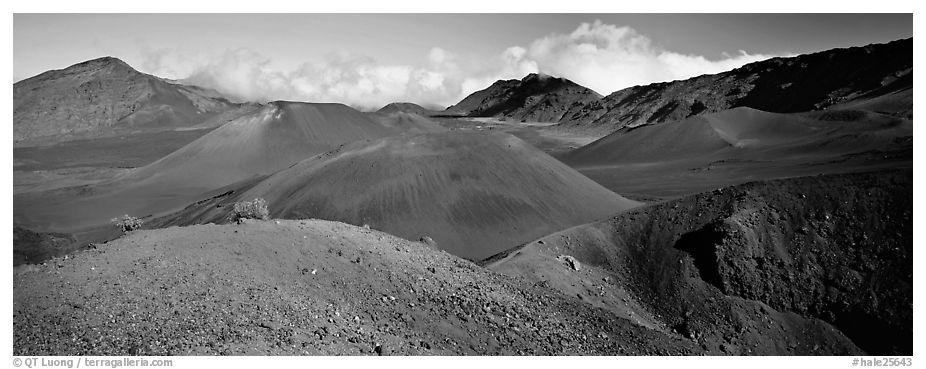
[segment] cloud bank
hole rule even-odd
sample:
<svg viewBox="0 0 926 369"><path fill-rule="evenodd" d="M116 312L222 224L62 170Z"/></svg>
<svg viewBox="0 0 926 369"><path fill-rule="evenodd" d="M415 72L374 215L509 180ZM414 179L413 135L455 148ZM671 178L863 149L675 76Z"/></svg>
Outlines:
<svg viewBox="0 0 926 369"><path fill-rule="evenodd" d="M523 46L512 46L489 58L468 58L439 47L433 47L417 65L386 65L369 56L349 54L331 54L321 59L308 61L293 70L280 70L272 67L272 60L256 51L245 49L227 50L218 55L180 55L169 50L143 50L142 68L153 74L183 79L187 82L214 89L236 99L256 101L288 100L318 102L339 102L367 110L373 110L391 102L404 101L425 105L446 107L500 79L522 78L525 74L539 72L567 78L605 95L630 86L688 78L703 74L717 73L778 55L751 54L743 51L719 60L710 60L703 56L677 53L655 46L651 39L631 28L595 22L582 24L570 34L550 34Z"/></svg>

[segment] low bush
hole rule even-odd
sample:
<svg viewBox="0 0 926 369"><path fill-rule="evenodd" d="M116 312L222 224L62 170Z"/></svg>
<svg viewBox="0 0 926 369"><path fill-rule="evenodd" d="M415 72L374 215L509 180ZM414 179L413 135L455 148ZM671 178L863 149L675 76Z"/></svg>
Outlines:
<svg viewBox="0 0 926 369"><path fill-rule="evenodd" d="M126 214L121 218L113 218L111 221L115 226L122 230L123 234L140 228L143 222L140 218L130 216Z"/></svg>
<svg viewBox="0 0 926 369"><path fill-rule="evenodd" d="M244 219L258 219L265 220L269 218L269 212L266 201L260 197L250 201L235 202L231 218L232 220L239 223Z"/></svg>

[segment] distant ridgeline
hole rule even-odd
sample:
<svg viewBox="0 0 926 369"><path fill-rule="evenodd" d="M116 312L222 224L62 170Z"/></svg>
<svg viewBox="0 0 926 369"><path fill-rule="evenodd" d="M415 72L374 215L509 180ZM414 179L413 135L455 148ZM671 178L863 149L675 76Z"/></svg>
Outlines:
<svg viewBox="0 0 926 369"><path fill-rule="evenodd" d="M35 143L51 143L84 138L109 137L127 133L152 132L194 127L207 128L218 126L228 120L223 118L226 114L241 108L252 108L252 104L239 104L230 101L215 91L195 86L186 85L139 72L117 58L103 57L74 65L64 69L48 71L14 84L14 120L13 124L14 142L20 146Z"/></svg>
<svg viewBox="0 0 926 369"><path fill-rule="evenodd" d="M457 104L449 107L445 110L444 114L454 116L509 118L524 121L553 122L561 121L569 108L573 106L580 106L600 99L601 95L589 89L566 79L553 77L541 74L530 74L521 80L499 80L487 88L476 92L468 96Z"/></svg>
<svg viewBox="0 0 926 369"><path fill-rule="evenodd" d="M801 112L838 107L861 109L906 118L912 118L912 90L913 44L911 38L888 43L832 50L786 58L774 58L754 63L723 73L699 76L685 80L630 87L602 97L593 91L565 79L533 74L521 80L498 81L484 90L475 92L444 112L448 115L476 117L492 117L544 122L558 122L560 128L607 134L623 128L679 120L696 115L715 112L737 107L749 107L765 111L781 113Z"/></svg>

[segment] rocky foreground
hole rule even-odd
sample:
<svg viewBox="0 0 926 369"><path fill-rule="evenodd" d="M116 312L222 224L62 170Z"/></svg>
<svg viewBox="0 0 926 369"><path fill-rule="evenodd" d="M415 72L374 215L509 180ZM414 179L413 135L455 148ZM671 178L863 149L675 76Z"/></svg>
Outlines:
<svg viewBox="0 0 926 369"><path fill-rule="evenodd" d="M543 286L498 274L451 255L374 230L334 222L314 220L290 221L280 220L231 225L207 225L133 232L125 237L63 259L53 259L46 264L18 267L14 275L14 355L432 355L559 354L632 355L686 355L710 353L689 339L644 328L603 309L594 308Z"/></svg>
<svg viewBox="0 0 926 369"><path fill-rule="evenodd" d="M436 249L433 241L412 242L369 228L322 220L277 220L136 231L114 241L42 264L16 267L14 275L14 354L19 355L698 355L909 355L912 351L912 171L888 170L868 173L818 176L749 183L637 208L594 223L567 229L487 259L479 265Z"/></svg>

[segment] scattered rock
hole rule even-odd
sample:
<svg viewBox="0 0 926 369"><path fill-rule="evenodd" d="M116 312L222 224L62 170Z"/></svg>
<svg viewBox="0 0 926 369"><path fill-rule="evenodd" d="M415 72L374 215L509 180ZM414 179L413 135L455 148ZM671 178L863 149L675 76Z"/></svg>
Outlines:
<svg viewBox="0 0 926 369"><path fill-rule="evenodd" d="M261 328L262 327L265 328L272 330L278 330L282 328L282 325L274 322L268 321L264 321L259 324Z"/></svg>
<svg viewBox="0 0 926 369"><path fill-rule="evenodd" d="M428 236L424 236L419 239L419 243L420 242L428 246L433 248L437 248L437 243L432 238Z"/></svg>
<svg viewBox="0 0 926 369"><path fill-rule="evenodd" d="M566 266L570 267L571 268L576 271L580 271L581 267L580 263L574 257L567 255L561 255L557 258L564 262Z"/></svg>

